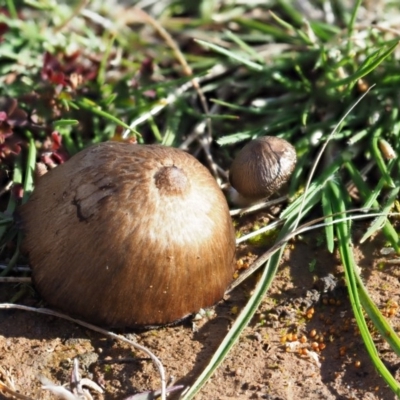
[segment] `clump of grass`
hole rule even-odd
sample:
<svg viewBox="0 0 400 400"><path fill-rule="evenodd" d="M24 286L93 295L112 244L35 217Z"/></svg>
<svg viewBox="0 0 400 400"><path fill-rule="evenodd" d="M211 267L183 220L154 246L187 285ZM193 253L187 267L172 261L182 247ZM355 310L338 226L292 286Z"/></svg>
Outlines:
<svg viewBox="0 0 400 400"><path fill-rule="evenodd" d="M400 393L400 387L382 362L374 346L363 310L381 332L390 332L388 342L399 355L398 338L370 298L354 262L351 245L351 222L342 219L354 209L371 209L379 213L362 240L381 230L393 248L400 253L399 240L395 223L387 216L393 208L399 191L400 111L398 92L399 32L391 19L392 3L383 4L380 10L381 22L376 22L376 10L370 10L359 1L304 1L295 6L285 1L251 2L238 5L233 2L203 1L147 2L146 11L111 3L79 1L75 4L30 0L24 3L8 0L0 15L0 89L6 99L12 99L25 114L22 122L17 124L9 111L1 108L0 135L1 182L0 257L8 261L8 268L1 274L8 275L20 257L18 247L20 239L11 221L17 204L26 200L32 188L35 162L39 161L50 169L87 145L106 140L136 140L142 143L161 143L190 151L208 164L219 181L226 182L225 170L237 148L245 141L268 134L283 137L296 147L299 160L291 181L289 191L291 201L280 217L284 221L277 242L292 234L311 212L321 212L325 222L326 245L329 251L339 250L345 270L350 299L361 334L373 363L395 393ZM259 259L258 266L266 263L259 285L208 366L184 398L192 398L220 364L252 317L271 284L281 259L282 249L276 246L276 254Z"/></svg>

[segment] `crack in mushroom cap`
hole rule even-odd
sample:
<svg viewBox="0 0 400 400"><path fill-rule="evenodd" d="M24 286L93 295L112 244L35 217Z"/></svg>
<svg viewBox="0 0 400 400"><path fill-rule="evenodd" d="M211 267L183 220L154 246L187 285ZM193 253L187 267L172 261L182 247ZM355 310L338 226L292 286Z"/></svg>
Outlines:
<svg viewBox="0 0 400 400"><path fill-rule="evenodd" d="M89 147L40 178L31 198L19 211L25 233L24 248L29 256L35 286L44 299L52 306L95 323L116 327L129 327L145 325L160 325L170 323L198 310L212 305L221 298L233 275L235 252L235 236L226 200L210 172L192 156L180 150L156 145L143 145L108 142Z"/></svg>
<svg viewBox="0 0 400 400"><path fill-rule="evenodd" d="M241 149L231 164L229 175L229 179L232 186L236 191L246 198L251 199L259 199L268 197L272 194L279 190L282 185L287 182L293 171L297 160L295 148L285 140L277 137L269 136L265 136L253 140Z"/></svg>

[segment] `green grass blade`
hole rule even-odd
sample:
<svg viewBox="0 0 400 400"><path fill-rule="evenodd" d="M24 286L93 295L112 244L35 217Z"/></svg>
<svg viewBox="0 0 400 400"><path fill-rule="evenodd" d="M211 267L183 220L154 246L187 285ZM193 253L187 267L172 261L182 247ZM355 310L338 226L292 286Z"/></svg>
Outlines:
<svg viewBox="0 0 400 400"><path fill-rule="evenodd" d="M386 185L392 188L396 186L391 178L390 173L392 167L394 163L394 160L390 160L387 167L386 166L381 152L378 145L379 139L381 135L381 129L378 129L374 134L372 142L371 151L372 149L372 154L384 180Z"/></svg>
<svg viewBox="0 0 400 400"><path fill-rule="evenodd" d="M356 3L353 8L350 19L348 25L348 37L350 38L352 37L355 23L358 13L360 7L362 3L362 0L357 0ZM352 40L348 40L348 49L350 49L352 45L353 41Z"/></svg>
<svg viewBox="0 0 400 400"><path fill-rule="evenodd" d="M332 208L328 190L325 187L322 193L322 205L323 213L326 217L325 220L326 224L325 228L326 240L328 251L332 253L334 249L334 227L332 223L333 219L332 214Z"/></svg>
<svg viewBox="0 0 400 400"><path fill-rule="evenodd" d="M184 400L192 399L200 390L222 362L230 350L236 342L256 311L263 297L267 291L275 275L283 253L283 248L280 248L267 262L261 278L253 294L233 325L230 331L224 339L206 367L199 377L198 377L189 390L182 398ZM320 201L322 183L316 184L316 183L311 184L308 192L303 195L306 199L303 205L302 195L282 213L281 217L286 218L286 222L282 228L276 242L278 242L294 229L300 207L303 211L304 216ZM322 182L329 177L331 172L339 168L341 162L336 162L336 164L331 165L322 177Z"/></svg>
<svg viewBox="0 0 400 400"><path fill-rule="evenodd" d="M248 67L252 70L258 71L262 71L263 70L263 66L235 53L232 52L224 48L219 46L199 39L195 39L195 41L204 47L212 50L220 54L225 56L230 59L243 65Z"/></svg>
<svg viewBox="0 0 400 400"><path fill-rule="evenodd" d="M355 185L361 196L364 200L370 196L371 192L371 191L361 175L359 170L354 164L351 160L346 160L344 166L348 172L350 176L351 180L351 182Z"/></svg>
<svg viewBox="0 0 400 400"><path fill-rule="evenodd" d="M260 63L263 64L265 61L255 49L250 46L239 37L232 32L227 30L228 31L225 31L226 36L235 43L244 51Z"/></svg>
<svg viewBox="0 0 400 400"><path fill-rule="evenodd" d="M78 125L79 123L79 121L74 119L62 119L60 120L54 121L53 124L54 129L57 129L61 127L64 127Z"/></svg>
<svg viewBox="0 0 400 400"><path fill-rule="evenodd" d="M16 19L18 18L18 14L16 10L15 3L14 5L14 0L6 0L7 7L11 18Z"/></svg>
<svg viewBox="0 0 400 400"><path fill-rule="evenodd" d="M255 289L253 294L240 314L237 318L230 330L218 348L215 352L208 365L186 393L183 395L182 400L186 400L193 399L194 397L201 389L226 357L228 353L235 344L257 310L275 275L280 262L281 257L283 253L283 248L279 252L272 256L270 260L267 263L259 283Z"/></svg>
<svg viewBox="0 0 400 400"><path fill-rule="evenodd" d="M374 326L378 329L382 336L388 343L395 353L400 357L400 339L392 327L385 318L372 300L368 294L367 290L362 281L358 273L356 273L357 285L358 285L360 300L363 307L374 324Z"/></svg>
<svg viewBox="0 0 400 400"><path fill-rule="evenodd" d="M307 45L311 46L314 44L313 43L307 35L303 32L285 21L276 15L274 12L270 11L270 15L281 25L286 29L290 31L296 32L299 38Z"/></svg>
<svg viewBox="0 0 400 400"><path fill-rule="evenodd" d="M389 213L393 206L393 205L397 198L400 190L400 186L391 190L383 207L382 206L382 211L385 215L378 217L373 221L368 229L360 240L360 244L364 242L376 232L381 229L386 227L386 232L390 236L386 235L387 239L391 238L391 244L396 248L398 246L399 239L397 233L393 238L392 233L392 228L395 231L393 227L387 218L387 214Z"/></svg>
<svg viewBox="0 0 400 400"><path fill-rule="evenodd" d="M378 204L377 198L381 195L382 189L384 188L385 184L386 183L384 178L381 178L373 191L371 191L369 195L365 201L364 206L365 208L369 208L373 207Z"/></svg>
<svg viewBox="0 0 400 400"><path fill-rule="evenodd" d="M349 173L352 181L358 190L363 200L366 200L364 204L364 208L369 208L380 209L381 207L377 200L378 195L380 194L384 183L384 179L382 179L377 188L373 191L370 190L358 170L351 161L346 161L345 167ZM398 254L400 252L399 239L397 232L389 220L385 216L384 221L380 217L381 224L374 224L374 229L370 229L359 242L361 243L367 239L367 237L373 234L381 227L384 234ZM389 200L386 203L385 212L389 212L395 200L397 188L394 188Z"/></svg>
<svg viewBox="0 0 400 400"><path fill-rule="evenodd" d="M365 319L360 301L358 287L358 283L355 270L358 268L355 262L352 250L349 227L347 222L340 222L336 224L335 229L337 235L339 251L344 268L347 285L351 306L364 343L373 363L377 370L395 394L400 397L400 385L388 370L383 362L380 358ZM344 196L340 188L332 179L328 183L332 196L332 207L334 212L346 213L346 206L343 200Z"/></svg>
<svg viewBox="0 0 400 400"><path fill-rule="evenodd" d="M289 42L293 41L292 36L288 34L285 30L279 28L269 23L264 23L253 19L237 18L234 20L241 26L257 31L261 32L266 35L271 35L274 39L278 41Z"/></svg>
<svg viewBox="0 0 400 400"><path fill-rule="evenodd" d="M355 73L343 79L335 80L327 86L330 88L336 88L345 85L349 84L349 91L359 79L364 77L373 71L388 57L392 54L398 45L398 40L393 44L387 46L383 46L372 54L368 56L364 62ZM388 48L384 51L385 47Z"/></svg>
<svg viewBox="0 0 400 400"><path fill-rule="evenodd" d="M111 34L106 42L107 44L106 50L102 56L100 65L97 77L97 81L100 86L101 84L101 86L105 84L105 80L107 63L109 59L113 46L116 36L115 34Z"/></svg>
<svg viewBox="0 0 400 400"><path fill-rule="evenodd" d="M73 106L77 106L90 111L94 114L98 115L107 119L123 127L128 130L132 133L137 136L141 136L140 133L135 130L128 125L123 121L111 114L101 109L102 108L92 101L85 98L81 100L77 100L74 104L74 102L68 102Z"/></svg>
<svg viewBox="0 0 400 400"><path fill-rule="evenodd" d="M22 202L24 204L28 199L33 190L34 186L34 177L36 158L36 149L34 139L31 137L29 140L28 155L26 163L26 167L24 181L23 190L24 190Z"/></svg>
<svg viewBox="0 0 400 400"><path fill-rule="evenodd" d="M19 153L14 164L13 177L13 185L17 185L22 184L23 179L22 166L22 155ZM15 210L17 205L17 201L15 197L11 193L6 207L5 214L11 216ZM9 224L2 224L0 227L0 242L9 229Z"/></svg>

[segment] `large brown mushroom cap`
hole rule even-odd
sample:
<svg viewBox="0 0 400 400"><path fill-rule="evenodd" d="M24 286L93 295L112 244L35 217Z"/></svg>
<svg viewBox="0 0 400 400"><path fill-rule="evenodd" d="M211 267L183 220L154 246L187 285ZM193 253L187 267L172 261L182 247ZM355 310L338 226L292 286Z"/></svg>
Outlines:
<svg viewBox="0 0 400 400"><path fill-rule="evenodd" d="M50 305L91 322L116 327L168 324L204 307L212 305L221 298L233 275L235 246L234 232L225 198L209 171L190 155L180 150L156 145L141 145L107 142L86 149L42 177L27 204L19 208L25 232L24 248L29 254L35 287Z"/></svg>
<svg viewBox="0 0 400 400"><path fill-rule="evenodd" d="M230 182L233 188L241 195L245 198L255 200L268 197L279 189L289 178L293 171L297 160L295 148L285 140L277 137L265 136L251 141L241 149L231 164L229 175Z"/></svg>

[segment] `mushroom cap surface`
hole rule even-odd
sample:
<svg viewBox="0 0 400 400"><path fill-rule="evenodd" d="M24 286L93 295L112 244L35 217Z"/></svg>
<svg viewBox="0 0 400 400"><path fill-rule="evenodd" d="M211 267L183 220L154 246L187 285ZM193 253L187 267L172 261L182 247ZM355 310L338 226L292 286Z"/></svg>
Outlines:
<svg viewBox="0 0 400 400"><path fill-rule="evenodd" d="M19 210L25 235L23 248L29 255L34 284L41 296L52 306L90 322L115 327L129 327L168 324L215 303L222 297L233 276L235 252L235 235L225 197L207 169L192 156L180 150L158 145L146 145L106 142L85 149L40 178L30 199Z"/></svg>
<svg viewBox="0 0 400 400"><path fill-rule="evenodd" d="M268 197L279 189L288 180L294 169L297 159L295 148L285 140L277 137L270 136L266 136L255 139L251 141L241 149L233 161L229 173L229 179L232 186L237 192L246 198L251 199L259 199Z"/></svg>

